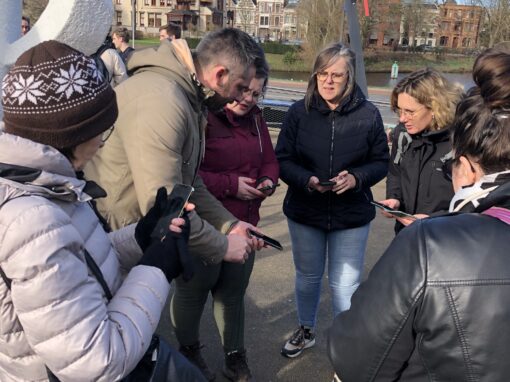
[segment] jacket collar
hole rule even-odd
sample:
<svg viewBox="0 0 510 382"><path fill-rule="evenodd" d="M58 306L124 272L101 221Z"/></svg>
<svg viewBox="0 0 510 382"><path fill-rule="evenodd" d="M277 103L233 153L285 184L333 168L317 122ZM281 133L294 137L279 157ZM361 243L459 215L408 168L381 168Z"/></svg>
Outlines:
<svg viewBox="0 0 510 382"><path fill-rule="evenodd" d="M363 103L367 99L363 93L356 83L351 94L344 99L338 107L333 110L331 110L324 99L319 95L318 90L312 100L311 106L316 109L323 114L328 114L333 111L339 113L347 113L353 110Z"/></svg>
<svg viewBox="0 0 510 382"><path fill-rule="evenodd" d="M34 142L30 140L6 133L0 132L0 161L1 165L0 186L0 206L12 198L29 195L43 196L49 199L57 199L67 201L76 201L85 202L92 198L84 190L87 183L83 180L78 179L70 162L66 157L53 147Z"/></svg>
<svg viewBox="0 0 510 382"><path fill-rule="evenodd" d="M207 138L219 138L232 137L234 134L231 128L245 128L247 127L254 136L259 135L256 124L255 119L260 119L261 111L256 104L245 116L238 116L229 109L225 107L220 111L216 113L209 113L208 120L209 124L207 131Z"/></svg>

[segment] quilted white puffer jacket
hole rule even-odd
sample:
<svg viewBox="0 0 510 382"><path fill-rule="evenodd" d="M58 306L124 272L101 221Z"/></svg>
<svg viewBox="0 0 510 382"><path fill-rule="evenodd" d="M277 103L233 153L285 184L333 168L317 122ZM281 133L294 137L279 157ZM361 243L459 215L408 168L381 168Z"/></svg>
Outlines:
<svg viewBox="0 0 510 382"><path fill-rule="evenodd" d="M42 170L34 175L17 167L0 177L0 266L12 283L11 290L0 278L0 381L36 381L47 380L45 365L49 367L61 381L117 381L131 371L142 357L156 328L169 291L169 285L163 273L155 267L135 266L142 253L135 240L133 225L109 234L105 233L95 214L87 202L92 198L83 192L85 182L77 179L69 161L58 150L18 137L0 132L0 162ZM103 290L85 263L83 248L87 249L99 266L114 298L109 303L105 298ZM14 177L24 174L25 179ZM27 182L26 178L36 178Z"/></svg>

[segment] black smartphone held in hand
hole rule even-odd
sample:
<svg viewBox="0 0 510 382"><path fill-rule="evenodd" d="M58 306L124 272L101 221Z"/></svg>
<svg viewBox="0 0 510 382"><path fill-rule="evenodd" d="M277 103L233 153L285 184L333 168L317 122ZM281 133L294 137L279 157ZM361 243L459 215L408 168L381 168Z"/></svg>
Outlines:
<svg viewBox="0 0 510 382"><path fill-rule="evenodd" d="M277 187L281 185L278 183L277 183L270 186L265 186L258 189L260 191L268 191L273 190Z"/></svg>
<svg viewBox="0 0 510 382"><path fill-rule="evenodd" d="M409 218L414 220L418 219L416 217L410 214L406 213L405 212L393 209L387 206L375 201L371 201L370 203L376 207L383 210L388 213L396 217L407 218Z"/></svg>
<svg viewBox="0 0 510 382"><path fill-rule="evenodd" d="M171 220L182 216L184 212L185 206L194 190L193 186L181 184L176 184L167 199L167 207L164 212L162 217L158 221L151 235L152 238L163 239L168 231Z"/></svg>
<svg viewBox="0 0 510 382"><path fill-rule="evenodd" d="M283 250L283 248L281 244L276 240L260 233L251 229L247 229L248 234L255 237L263 240L265 244L266 244L281 251Z"/></svg>
<svg viewBox="0 0 510 382"><path fill-rule="evenodd" d="M319 181L319 185L325 187L333 186L337 183L334 181L326 180L324 181Z"/></svg>

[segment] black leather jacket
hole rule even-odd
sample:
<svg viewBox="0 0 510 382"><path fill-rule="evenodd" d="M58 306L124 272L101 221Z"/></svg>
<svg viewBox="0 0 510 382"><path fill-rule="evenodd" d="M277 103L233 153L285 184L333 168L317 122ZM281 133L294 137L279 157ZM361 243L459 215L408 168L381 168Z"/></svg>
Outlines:
<svg viewBox="0 0 510 382"><path fill-rule="evenodd" d="M353 297L351 309L337 316L330 331L328 349L333 367L343 382L364 381L509 381L510 375L507 348L510 341L510 225L496 218L478 213L465 213L421 220L401 231L373 269L367 281L362 284ZM487 196L474 212L481 212L494 205L510 209L510 182L504 184Z"/></svg>

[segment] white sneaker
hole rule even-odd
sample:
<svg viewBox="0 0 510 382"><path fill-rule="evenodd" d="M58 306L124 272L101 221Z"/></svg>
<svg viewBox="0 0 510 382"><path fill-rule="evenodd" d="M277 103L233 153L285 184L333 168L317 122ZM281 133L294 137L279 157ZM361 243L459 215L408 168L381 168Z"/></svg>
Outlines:
<svg viewBox="0 0 510 382"><path fill-rule="evenodd" d="M292 335L286 343L281 350L281 354L286 357L291 358L297 357L301 354L303 350L315 346L315 336L311 329L311 328L300 326Z"/></svg>

